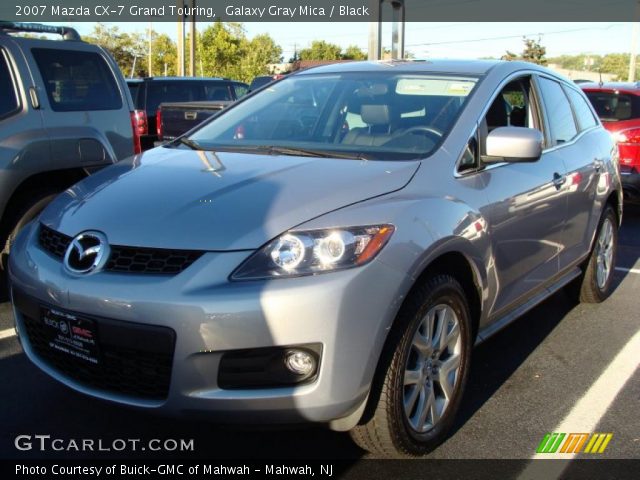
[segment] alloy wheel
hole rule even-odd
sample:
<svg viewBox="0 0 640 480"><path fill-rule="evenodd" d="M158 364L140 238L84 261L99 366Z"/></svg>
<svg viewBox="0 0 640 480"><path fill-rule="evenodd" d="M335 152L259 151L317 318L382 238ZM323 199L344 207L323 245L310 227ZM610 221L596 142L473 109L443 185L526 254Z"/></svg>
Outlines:
<svg viewBox="0 0 640 480"><path fill-rule="evenodd" d="M613 226L610 218L605 218L598 237L596 251L596 279L598 288L604 290L611 274L614 249L613 240Z"/></svg>
<svg viewBox="0 0 640 480"><path fill-rule="evenodd" d="M446 304L439 304L429 310L419 324L413 337L404 373L403 395L404 413L411 428L420 433L431 430L443 416L452 399L461 368L462 341L458 316L452 307Z"/></svg>

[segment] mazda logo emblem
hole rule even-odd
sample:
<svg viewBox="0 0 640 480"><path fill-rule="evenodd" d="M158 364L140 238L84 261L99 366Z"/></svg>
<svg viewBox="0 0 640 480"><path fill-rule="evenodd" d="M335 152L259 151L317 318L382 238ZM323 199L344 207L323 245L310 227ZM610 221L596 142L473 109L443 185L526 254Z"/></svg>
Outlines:
<svg viewBox="0 0 640 480"><path fill-rule="evenodd" d="M87 274L95 272L104 266L109 256L109 247L107 239L102 233L90 231L82 233L73 238L66 251L64 259L64 265L67 271L74 274Z"/></svg>

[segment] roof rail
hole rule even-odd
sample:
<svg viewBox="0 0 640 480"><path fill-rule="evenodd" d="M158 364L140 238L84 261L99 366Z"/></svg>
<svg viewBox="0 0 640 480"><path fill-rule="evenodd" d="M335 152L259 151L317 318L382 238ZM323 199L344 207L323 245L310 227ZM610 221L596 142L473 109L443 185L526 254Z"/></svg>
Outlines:
<svg viewBox="0 0 640 480"><path fill-rule="evenodd" d="M52 26L35 23L14 22L6 21L0 21L0 31L21 32L46 33L58 34L62 36L64 40L81 41L81 37L75 29L63 26Z"/></svg>

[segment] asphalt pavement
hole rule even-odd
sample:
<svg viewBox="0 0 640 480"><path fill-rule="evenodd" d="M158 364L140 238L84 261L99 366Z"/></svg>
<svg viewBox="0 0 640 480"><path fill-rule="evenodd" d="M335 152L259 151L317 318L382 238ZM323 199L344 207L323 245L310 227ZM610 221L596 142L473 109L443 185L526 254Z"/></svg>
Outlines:
<svg viewBox="0 0 640 480"><path fill-rule="evenodd" d="M572 413L578 402L584 403L597 382L606 389L596 403L605 401L607 383L611 377L611 399L595 422L593 431L614 433L607 449L599 458L621 458L640 459L640 422L637 417L640 394L640 371L636 366L619 391L613 388L615 373L607 370L640 327L639 297L640 285L640 209L627 208L620 236L614 294L600 305L578 305L561 291L474 350L470 380L458 421L450 438L431 454L431 458L479 458L530 459L544 435L562 424L573 432ZM12 323L10 304L0 304L0 342L0 426L0 458L69 458L123 456L154 458L174 455L191 458L250 459L288 458L357 460L368 456L351 442L348 435L315 428L285 430L224 428L207 422L167 418L87 398L57 383L29 363L15 336L9 334ZM64 439L103 439L106 443L115 438L166 439L194 439L194 451L187 454L143 451L132 452L18 451L14 445L15 436L45 434Z"/></svg>

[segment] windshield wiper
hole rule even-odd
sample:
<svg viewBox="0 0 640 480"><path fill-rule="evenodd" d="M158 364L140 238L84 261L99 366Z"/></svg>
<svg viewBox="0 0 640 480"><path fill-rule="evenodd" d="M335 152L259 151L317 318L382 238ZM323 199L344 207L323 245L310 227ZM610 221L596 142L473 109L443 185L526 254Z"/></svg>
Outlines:
<svg viewBox="0 0 640 480"><path fill-rule="evenodd" d="M258 145L209 146L204 147L196 142L185 137L180 137L169 143L172 145L184 144L194 150L203 150L235 152L248 152L263 153L273 155L277 154L295 156L304 156L322 158L355 159L364 160L370 159L361 153L355 153L339 152L328 150L319 150L280 146Z"/></svg>
<svg viewBox="0 0 640 480"><path fill-rule="evenodd" d="M327 158L354 159L365 160L369 159L360 153L351 153L337 152L329 150L320 150L306 149L294 147L270 146L264 146L265 151L271 154L296 155L305 156Z"/></svg>
<svg viewBox="0 0 640 480"><path fill-rule="evenodd" d="M180 137L171 142L171 145L177 146L179 144L183 144L187 146L193 150L203 150L203 148L196 142L185 137Z"/></svg>

